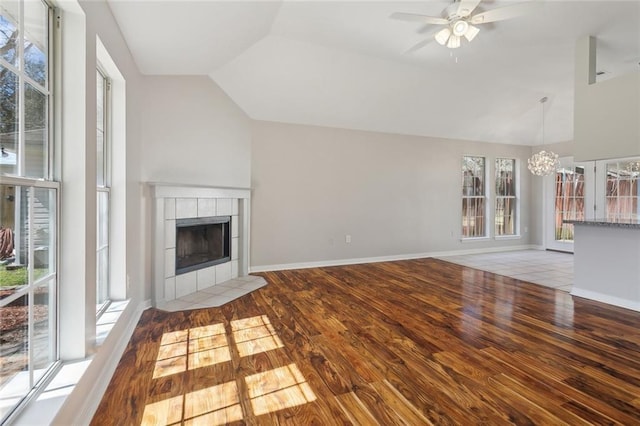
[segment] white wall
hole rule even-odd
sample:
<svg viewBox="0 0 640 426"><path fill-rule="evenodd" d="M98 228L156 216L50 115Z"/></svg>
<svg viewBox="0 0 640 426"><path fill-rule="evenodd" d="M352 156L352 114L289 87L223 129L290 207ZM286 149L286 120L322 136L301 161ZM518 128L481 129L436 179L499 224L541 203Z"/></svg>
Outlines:
<svg viewBox="0 0 640 426"><path fill-rule="evenodd" d="M142 165L142 181L236 187L248 187L250 182L251 135L250 119L208 76L147 76L145 80L144 114L143 118L144 138Z"/></svg>
<svg viewBox="0 0 640 426"><path fill-rule="evenodd" d="M528 228L531 178L526 170L526 160L530 154L531 147L426 138L266 122L253 122L252 169L251 264L253 270L276 265L394 256L457 250L465 250L529 244L528 232L519 239L497 241L493 239L481 242L461 242L461 163L463 154L487 156L490 166L496 156L520 158L521 176L521 229ZM346 233L353 237L350 245L345 242Z"/></svg>
<svg viewBox="0 0 640 426"><path fill-rule="evenodd" d="M576 161L585 161L640 156L640 72L623 75L601 82L595 83L596 61L595 37L586 37L579 40L576 47L575 91L574 110L574 139L576 143L574 157Z"/></svg>
<svg viewBox="0 0 640 426"><path fill-rule="evenodd" d="M140 166L141 182L150 182L248 188L250 184L251 164L251 132L250 119L208 76L146 76L144 80L143 113L142 119L144 136ZM152 263L153 203L150 193L146 190L144 207L146 242L148 248L145 252L145 273L147 285L145 293L151 298Z"/></svg>

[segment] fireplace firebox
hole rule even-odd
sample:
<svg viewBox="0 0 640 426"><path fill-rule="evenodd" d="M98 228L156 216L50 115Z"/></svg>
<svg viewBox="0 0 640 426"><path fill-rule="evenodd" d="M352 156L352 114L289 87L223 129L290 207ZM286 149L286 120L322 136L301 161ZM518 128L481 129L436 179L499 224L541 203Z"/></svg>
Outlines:
<svg viewBox="0 0 640 426"><path fill-rule="evenodd" d="M176 220L176 275L208 267L230 261L231 245L230 216L201 217L200 218L180 219Z"/></svg>

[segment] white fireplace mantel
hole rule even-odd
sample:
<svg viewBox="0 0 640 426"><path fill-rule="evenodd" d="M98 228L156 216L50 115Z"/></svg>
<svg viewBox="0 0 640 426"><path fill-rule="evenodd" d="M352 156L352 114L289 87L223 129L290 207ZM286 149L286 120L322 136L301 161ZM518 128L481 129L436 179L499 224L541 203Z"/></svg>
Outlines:
<svg viewBox="0 0 640 426"><path fill-rule="evenodd" d="M223 187L215 187L195 185L172 184L151 182L147 184L151 187L153 198L225 198L250 199L251 188Z"/></svg>
<svg viewBox="0 0 640 426"><path fill-rule="evenodd" d="M203 289L229 280L248 275L249 255L249 236L250 188L217 187L149 182L148 186L153 199L154 211L154 228L152 245L154 249L153 262L153 306L161 308L168 302ZM175 224L177 219L196 218L210 216L231 216L232 252L230 261L206 268L179 275L175 275Z"/></svg>

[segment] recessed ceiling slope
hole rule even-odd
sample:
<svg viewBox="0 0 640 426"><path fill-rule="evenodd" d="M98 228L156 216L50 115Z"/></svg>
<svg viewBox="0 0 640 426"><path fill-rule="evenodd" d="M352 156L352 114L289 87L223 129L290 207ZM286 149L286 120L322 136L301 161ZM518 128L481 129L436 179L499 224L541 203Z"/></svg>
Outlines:
<svg viewBox="0 0 640 426"><path fill-rule="evenodd" d="M539 99L548 95L545 135L546 143L573 139L574 54L577 38L593 34L598 40L598 69L607 70L606 78L630 72L640 72L640 1L547 1L533 14L484 26L473 42L453 51L433 43L411 54L404 54L407 48L423 40L422 26L390 19L389 15L398 10L432 16L439 14L451 1L398 2L392 1L357 1L209 2L108 0L142 72L149 74L208 74L253 119L398 133L508 143L533 144L540 142ZM477 7L476 13L509 5L514 2L483 0Z"/></svg>
<svg viewBox="0 0 640 426"><path fill-rule="evenodd" d="M280 2L270 1L253 2L169 0L109 0L109 5L142 74L165 75L206 75L216 68L230 60L267 34L280 6Z"/></svg>
<svg viewBox="0 0 640 426"><path fill-rule="evenodd" d="M521 144L535 143L539 121L537 97L543 94L544 81L540 80L531 84L532 89L518 85L518 80L507 75L490 86L478 84L478 80L465 78L472 66L447 60L426 70L419 66L312 44L277 36L269 36L254 45L241 55L211 74L215 81L254 119L437 137ZM547 135L554 126L561 141L571 139L571 130L557 122L549 122ZM554 83L553 89L560 93L563 85ZM488 74L489 70L483 70L479 75ZM556 98L556 104L565 101Z"/></svg>

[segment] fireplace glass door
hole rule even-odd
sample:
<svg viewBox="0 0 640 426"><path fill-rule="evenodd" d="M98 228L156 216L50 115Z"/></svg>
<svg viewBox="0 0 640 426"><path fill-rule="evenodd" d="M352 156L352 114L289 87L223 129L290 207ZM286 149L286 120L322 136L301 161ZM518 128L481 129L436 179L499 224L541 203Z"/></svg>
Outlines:
<svg viewBox="0 0 640 426"><path fill-rule="evenodd" d="M176 221L176 275L196 270L226 262L230 260L230 246L231 242L230 233L230 216L222 216L220 217L212 217L192 219L181 219Z"/></svg>

